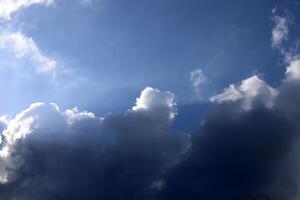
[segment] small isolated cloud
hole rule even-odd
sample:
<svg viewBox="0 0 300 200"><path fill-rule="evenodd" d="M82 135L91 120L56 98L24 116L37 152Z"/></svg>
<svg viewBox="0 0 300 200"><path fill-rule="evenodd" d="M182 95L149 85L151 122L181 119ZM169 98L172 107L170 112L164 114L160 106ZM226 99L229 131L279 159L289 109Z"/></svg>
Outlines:
<svg viewBox="0 0 300 200"><path fill-rule="evenodd" d="M17 58L24 58L22 57L29 58L36 66L36 71L39 73L51 73L55 71L57 66L57 62L55 60L48 57L41 51L32 38L26 36L20 32L7 32L5 31L0 33L0 48L9 50L15 54Z"/></svg>
<svg viewBox="0 0 300 200"><path fill-rule="evenodd" d="M280 16L275 15L273 18L272 18L275 24L272 31L272 40L271 38L272 43L272 47L276 48L281 49L281 44L282 46L283 41L287 41L288 39L289 29L288 24L289 26L289 22L287 18Z"/></svg>
<svg viewBox="0 0 300 200"><path fill-rule="evenodd" d="M11 16L12 14L20 9L28 7L34 4L39 4L48 5L53 4L54 0L1 0L0 3L0 19L9 20L11 19Z"/></svg>
<svg viewBox="0 0 300 200"><path fill-rule="evenodd" d="M196 69L190 72L190 80L192 84L195 91L195 92L199 93L203 87L207 79L205 75L201 69Z"/></svg>
<svg viewBox="0 0 300 200"><path fill-rule="evenodd" d="M236 86L235 84L231 84L228 88L224 89L224 92L220 94L214 96L210 98L210 101L219 103L240 101L244 110L249 110L252 108L254 103L262 103L266 105L267 107L271 107L273 105L273 101L275 97L276 97L278 93L277 90L268 85L256 75L253 76L243 81L242 81L240 85Z"/></svg>
<svg viewBox="0 0 300 200"><path fill-rule="evenodd" d="M153 116L162 117L169 120L173 120L175 117L177 113L176 112L176 106L174 94L168 91L164 93L160 92L158 89L154 89L150 87L146 87L142 92L139 98L136 99L136 104L132 109L133 111L138 112L142 112L146 111L151 112L149 111L155 110L155 113L151 113Z"/></svg>

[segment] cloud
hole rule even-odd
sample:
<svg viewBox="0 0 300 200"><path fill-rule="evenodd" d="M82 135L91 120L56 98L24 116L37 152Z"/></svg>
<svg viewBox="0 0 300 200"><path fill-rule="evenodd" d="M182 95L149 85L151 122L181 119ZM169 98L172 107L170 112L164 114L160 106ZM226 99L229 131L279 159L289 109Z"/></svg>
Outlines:
<svg viewBox="0 0 300 200"><path fill-rule="evenodd" d="M217 96L213 99L218 102L218 106L205 117L200 127L193 136L191 150L188 158L172 169L165 180L166 186L161 194L161 199L208 199L217 200L248 199L249 195L266 194L273 200L285 199L290 200L299 198L300 178L299 168L300 164L299 160L300 128L299 124L300 114L299 104L300 100L300 79L288 78L293 74L293 70L287 70L286 77L276 90L267 85L264 81L255 76L245 80L239 85L232 85L222 94ZM298 66L296 60L288 68ZM245 109L245 104L251 105L251 109Z"/></svg>
<svg viewBox="0 0 300 200"><path fill-rule="evenodd" d="M173 129L172 124L177 113L174 94L149 87L145 88L137 99L134 106L123 114L109 114L101 118L90 112L80 111L76 108L63 111L54 103L35 103L12 118L0 116L0 199L6 200L15 199L29 200L80 199L173 199L204 199L219 200L246 199L249 193L254 194L266 193L274 200L299 198L300 179L299 174L299 153L300 111L299 106L300 98L299 61L295 59L288 64L284 80L276 90L259 77L255 75L244 80L239 84L232 84L222 93L209 98L218 105L203 120L200 126L192 136ZM33 40L20 33L8 33L0 38L0 47L9 49L19 57L26 57L41 66L48 62ZM191 72L191 81L196 89L200 89L207 78L199 69Z"/></svg>
<svg viewBox="0 0 300 200"><path fill-rule="evenodd" d="M161 93L158 89L154 89L150 87L146 87L142 92L140 97L136 99L136 105L131 109L136 112L141 112L148 111L153 117L157 117L161 118L166 119L171 122L175 117L177 113L176 110L176 105L174 96L175 95L170 92ZM152 113L153 110L156 113Z"/></svg>
<svg viewBox="0 0 300 200"><path fill-rule="evenodd" d="M201 90L203 87L203 86L207 79L205 75L204 74L201 69L196 69L190 72L190 80L194 88L197 93L201 92Z"/></svg>
<svg viewBox="0 0 300 200"><path fill-rule="evenodd" d="M261 103L268 107L272 107L273 105L274 98L277 96L278 92L277 90L268 85L256 75L255 75L251 77L242 81L240 85L236 86L235 84L231 84L228 88L225 89L223 93L214 96L210 98L210 101L213 102L221 103L226 102L234 102L238 101L240 102L243 109L248 110L252 109L254 103Z"/></svg>
<svg viewBox="0 0 300 200"><path fill-rule="evenodd" d="M284 61L286 64L290 62L298 57L299 47L299 41L296 41L294 45L289 47L286 45L289 40L289 25L293 23L292 18L288 12L284 10L284 14L277 14L280 12L275 7L272 11L273 16L271 18L274 23L274 26L272 30L272 39L271 37L272 47L277 50L278 50L280 54L284 57Z"/></svg>
<svg viewBox="0 0 300 200"><path fill-rule="evenodd" d="M5 20L9 20L11 19L11 15L20 9L28 7L35 4L41 4L48 5L53 4L54 0L1 0L0 3L0 18L4 19Z"/></svg>
<svg viewBox="0 0 300 200"><path fill-rule="evenodd" d="M40 4L49 5L53 3L55 1L53 0L2 0L0 3L0 18L2 18L6 20L10 20L11 18L11 14L22 8L25 8L30 6L34 4Z"/></svg>
<svg viewBox="0 0 300 200"><path fill-rule="evenodd" d="M25 57L30 59L36 66L36 72L41 73L50 73L55 72L55 71L57 67L57 63L55 60L48 57L44 55L40 49L38 47L32 38L26 36L20 32L14 32L2 31L0 34L0 48L9 50L15 54L17 58L21 58Z"/></svg>
<svg viewBox="0 0 300 200"><path fill-rule="evenodd" d="M170 169L177 165L189 147L189 138L187 134L172 130L170 126L176 111L173 94L169 92L164 92L151 88L146 88L138 99L135 106L123 114L116 115L112 114L100 118L89 112L80 112L76 108L63 111L55 104L35 103L12 119L5 118L2 123L2 139L0 157L0 176L2 184L0 186L0 195L1 199L92 199L141 199L153 197L164 188L164 176Z"/></svg>
<svg viewBox="0 0 300 200"><path fill-rule="evenodd" d="M275 24L275 25L272 31L272 40L271 38L272 43L272 47L279 49L282 49L281 46L283 42L288 40L289 29L288 24L289 26L289 22L287 18L280 16L276 15L272 18Z"/></svg>
<svg viewBox="0 0 300 200"><path fill-rule="evenodd" d="M286 70L286 74L285 72L286 78L288 80L299 80L300 78L300 60L298 59L294 59L296 60L292 60Z"/></svg>
<svg viewBox="0 0 300 200"><path fill-rule="evenodd" d="M286 77L277 89L272 88L256 75L242 81L240 85L232 85L222 94L216 97L218 106L206 116L200 126L192 136L173 129L172 124L177 112L174 94L149 87L145 88L137 99L134 106L123 114L110 114L100 118L90 112L81 112L76 108L63 111L55 104L35 103L11 119L6 116L0 117L1 142L0 161L0 199L32 199L131 199L207 199L218 200L247 199L248 193L255 194L265 193L275 200L297 198L300 185L298 171L300 164L298 157L299 151L300 88L299 79L289 79L289 74L287 69Z"/></svg>

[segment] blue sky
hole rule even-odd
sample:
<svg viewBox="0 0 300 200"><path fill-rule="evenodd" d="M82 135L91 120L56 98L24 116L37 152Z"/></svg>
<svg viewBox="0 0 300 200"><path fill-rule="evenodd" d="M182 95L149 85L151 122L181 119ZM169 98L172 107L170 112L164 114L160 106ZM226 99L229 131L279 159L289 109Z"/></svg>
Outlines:
<svg viewBox="0 0 300 200"><path fill-rule="evenodd" d="M21 9L11 14L11 20L2 22L2 28L7 27L14 31L19 31L27 37L32 38L42 52L49 57L56 60L58 68L64 68L67 72L57 74L55 80L49 75L44 75L28 72L35 64L25 59L16 59L15 56L5 50L1 50L1 68L3 72L0 78L1 84L7 95L2 101L3 106L0 110L2 114L14 113L33 102L41 101L46 102L55 102L64 107L78 106L79 108L96 110L102 113L109 111L122 111L134 102L136 96L145 86L150 86L164 90L169 90L175 93L179 104L186 104L207 101L208 97L221 92L223 88L231 83L236 83L254 74L258 74L272 85L278 85L283 76L285 69L278 53L271 47L272 9L277 7L283 10L290 7L294 8L297 3L290 1L232 1L228 2L212 1L200 1L192 0L188 2L179 0L166 1L150 0L133 1L106 0L83 3L80 1L58 0L47 6L40 4ZM195 92L190 80L190 73L196 69L201 69L207 80L200 91ZM26 71L27 76L21 77L11 72L11 68L20 68ZM297 17L292 8L291 15Z"/></svg>

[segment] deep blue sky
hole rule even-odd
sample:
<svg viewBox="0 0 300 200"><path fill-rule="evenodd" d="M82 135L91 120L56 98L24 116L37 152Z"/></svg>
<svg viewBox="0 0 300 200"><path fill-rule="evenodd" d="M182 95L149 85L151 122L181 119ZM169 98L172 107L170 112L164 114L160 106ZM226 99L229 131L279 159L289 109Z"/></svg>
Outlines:
<svg viewBox="0 0 300 200"><path fill-rule="evenodd" d="M92 4L84 6L78 1L64 0L57 0L54 6L43 6L37 5L24 9L13 15L13 29L19 31L32 38L45 54L60 61L59 65L72 71L72 74L57 75L58 83L43 75L30 75L26 77L19 77L5 70L0 77L1 89L6 91L7 97L0 102L6 106L0 107L0 113L5 114L14 113L35 101L56 102L64 108L77 106L82 109L92 109L100 113L122 111L134 102L140 91L147 86L153 87L174 92L180 105L193 103L199 101L195 96L190 79L190 71L201 68L208 80L202 92L202 101L206 101L207 97L220 92L231 83L236 83L254 74L259 74L271 85L278 85L284 74L285 69L280 56L271 46L271 33L273 25L271 18L273 8L289 9L292 16L297 18L297 8L295 1L248 1L191 0L187 1L179 0L108 0L96 1ZM0 55L3 61L0 65L5 69L8 62L12 65L21 65L24 69L30 64L1 51ZM295 27L290 32L297 32Z"/></svg>

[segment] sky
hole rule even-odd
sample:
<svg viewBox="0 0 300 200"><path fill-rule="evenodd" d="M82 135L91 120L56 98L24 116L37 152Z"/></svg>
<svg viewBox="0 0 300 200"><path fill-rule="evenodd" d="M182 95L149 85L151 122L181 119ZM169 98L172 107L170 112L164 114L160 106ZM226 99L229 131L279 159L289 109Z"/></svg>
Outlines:
<svg viewBox="0 0 300 200"><path fill-rule="evenodd" d="M30 55L22 56L7 47L1 49L1 83L7 92L6 98L2 99L0 113L5 114L15 114L19 111L33 102L56 102L65 108L77 106L83 109L95 109L102 114L107 112L127 109L141 90L148 86L173 91L177 96L177 101L182 105L206 101L208 97L221 92L224 87L254 74L261 74L271 85L278 85L283 76L284 68L280 57L270 44L270 40L273 23L270 19L272 15L272 8L279 7L283 10L292 7L290 12L296 17L295 6L296 2L268 1L232 1L228 2L191 0L187 3L180 0L170 1L146 0L138 1L130 0L125 2L116 0L82 1L57 0L59 1L38 1L32 4L20 6L16 11L3 11L1 23L2 28L5 32L20 33L26 38L31 38L39 50L43 55L56 63L55 81L50 73L36 73L41 61L31 61ZM200 84L202 89L196 89L190 79L191 73L196 70L200 70L207 79L205 84ZM115 103L119 103L119 108L115 109Z"/></svg>
<svg viewBox="0 0 300 200"><path fill-rule="evenodd" d="M279 199L294 200L300 198L300 129L299 125L300 113L300 29L298 25L300 18L300 2L296 0L230 0L226 1L210 0L0 0L0 89L2 93L0 100L0 199L32 200L99 199L162 200L204 199L215 200Z"/></svg>

